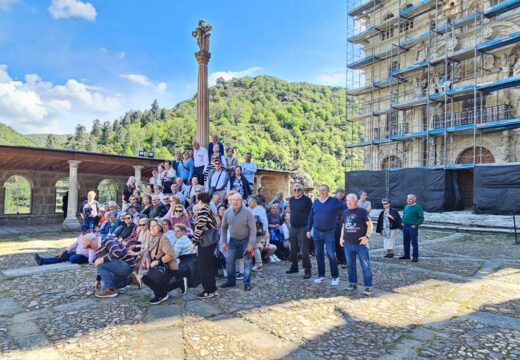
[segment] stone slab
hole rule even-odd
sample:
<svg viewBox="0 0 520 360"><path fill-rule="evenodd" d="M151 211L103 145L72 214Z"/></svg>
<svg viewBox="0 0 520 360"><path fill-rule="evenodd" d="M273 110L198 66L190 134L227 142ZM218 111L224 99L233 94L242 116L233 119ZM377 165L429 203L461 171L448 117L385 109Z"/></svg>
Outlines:
<svg viewBox="0 0 520 360"><path fill-rule="evenodd" d="M13 315L19 312L19 309L14 299L10 298L0 298L0 317L3 316L8 316Z"/></svg>
<svg viewBox="0 0 520 360"><path fill-rule="evenodd" d="M48 265L23 267L15 269L6 270L2 271L2 274L7 277L18 277L29 276L41 273L45 273L61 271L67 270L76 269L81 266L77 264L67 263L59 263L57 264L52 264Z"/></svg>

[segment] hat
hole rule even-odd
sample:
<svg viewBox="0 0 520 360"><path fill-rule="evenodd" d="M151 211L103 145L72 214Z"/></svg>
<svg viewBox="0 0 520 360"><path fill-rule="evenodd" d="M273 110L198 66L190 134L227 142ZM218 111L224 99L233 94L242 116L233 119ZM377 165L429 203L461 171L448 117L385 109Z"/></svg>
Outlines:
<svg viewBox="0 0 520 360"><path fill-rule="evenodd" d="M387 199L386 198L382 199L382 204L390 203L391 202Z"/></svg>
<svg viewBox="0 0 520 360"><path fill-rule="evenodd" d="M144 217L142 219L141 217L138 221L139 225L146 225L148 222L148 218Z"/></svg>
<svg viewBox="0 0 520 360"><path fill-rule="evenodd" d="M80 229L81 233L82 232L90 230L90 227L88 225L84 224L83 224Z"/></svg>
<svg viewBox="0 0 520 360"><path fill-rule="evenodd" d="M345 193L345 189L343 188L337 188L335 192L335 194L340 193Z"/></svg>

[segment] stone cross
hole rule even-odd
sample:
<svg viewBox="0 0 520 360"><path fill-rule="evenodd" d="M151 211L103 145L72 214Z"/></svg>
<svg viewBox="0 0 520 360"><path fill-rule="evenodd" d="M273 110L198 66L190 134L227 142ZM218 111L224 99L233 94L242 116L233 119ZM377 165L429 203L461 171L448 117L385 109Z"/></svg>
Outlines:
<svg viewBox="0 0 520 360"><path fill-rule="evenodd" d="M209 111L208 88L208 65L211 55L209 51L209 44L210 32L212 28L211 24L206 24L202 19L198 23L198 27L192 32L192 36L196 38L199 49L195 54L198 64L198 80L197 103L197 129L196 138L202 146L207 147L209 142Z"/></svg>

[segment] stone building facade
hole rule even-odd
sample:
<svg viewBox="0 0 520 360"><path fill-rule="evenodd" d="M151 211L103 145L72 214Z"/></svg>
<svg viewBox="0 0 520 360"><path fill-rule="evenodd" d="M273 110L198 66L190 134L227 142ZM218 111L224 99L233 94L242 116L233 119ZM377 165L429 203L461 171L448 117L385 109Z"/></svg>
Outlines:
<svg viewBox="0 0 520 360"><path fill-rule="evenodd" d="M472 168L481 163L512 163L520 161L520 0L465 0L364 0L349 1L347 79L347 91L354 99L348 120L361 123L364 129L359 142L347 145L351 149L352 169L379 170L421 167L447 167L460 170L460 187L472 188Z"/></svg>

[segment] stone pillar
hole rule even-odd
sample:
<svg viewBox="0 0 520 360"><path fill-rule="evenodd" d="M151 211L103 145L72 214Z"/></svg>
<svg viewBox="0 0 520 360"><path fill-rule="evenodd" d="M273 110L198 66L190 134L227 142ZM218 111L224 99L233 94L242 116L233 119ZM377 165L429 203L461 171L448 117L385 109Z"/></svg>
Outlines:
<svg viewBox="0 0 520 360"><path fill-rule="evenodd" d="M211 55L209 52L201 50L195 53L198 64L198 81L197 104L197 125L196 138L202 146L207 148L209 141L209 112L208 89L208 65Z"/></svg>
<svg viewBox="0 0 520 360"><path fill-rule="evenodd" d="M134 171L134 176L136 179L136 184L138 188L140 188L141 180L141 170L145 167L141 165L136 165L134 166L133 166L135 173Z"/></svg>
<svg viewBox="0 0 520 360"><path fill-rule="evenodd" d="M78 208L78 180L77 176L78 166L81 161L73 160L69 160L69 189L68 200L67 215L62 225L62 230L67 231L80 230L80 223L76 215Z"/></svg>

